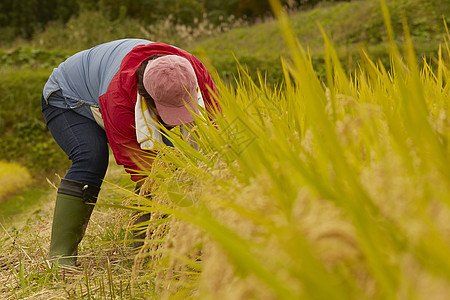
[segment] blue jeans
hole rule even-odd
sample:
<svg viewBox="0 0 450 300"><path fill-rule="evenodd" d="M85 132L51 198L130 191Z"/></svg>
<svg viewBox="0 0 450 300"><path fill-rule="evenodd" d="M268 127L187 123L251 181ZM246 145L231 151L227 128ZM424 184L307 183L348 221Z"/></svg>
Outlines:
<svg viewBox="0 0 450 300"><path fill-rule="evenodd" d="M65 109L52 106L47 104L42 96L42 111L47 125L53 137L72 162L72 165L64 178L100 187L104 178L108 166L109 156L108 141L105 131L94 121L73 111L72 109Z"/></svg>
<svg viewBox="0 0 450 300"><path fill-rule="evenodd" d="M69 108L65 109L52 106L47 104L42 96L42 112L48 128L56 142L67 155L72 162L72 165L65 177L67 179L93 185L100 187L105 176L108 165L109 157L108 140L105 131L94 121L80 114ZM167 145L173 147L173 143L163 135L162 140Z"/></svg>

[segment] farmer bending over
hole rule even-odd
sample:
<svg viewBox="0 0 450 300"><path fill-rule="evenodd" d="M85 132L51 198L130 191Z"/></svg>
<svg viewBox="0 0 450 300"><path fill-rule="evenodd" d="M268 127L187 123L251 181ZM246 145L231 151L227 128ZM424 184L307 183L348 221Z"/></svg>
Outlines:
<svg viewBox="0 0 450 300"><path fill-rule="evenodd" d="M181 49L164 44L140 39L123 39L102 44L74 55L59 65L52 73L44 87L42 99L42 111L47 125L55 140L72 162L72 166L61 181L57 194L53 221L49 256L52 261L64 266L75 266L78 246L83 236L89 220L108 166L108 142L112 150L117 164L123 165L139 187L144 178L136 172L151 165L150 155L155 155L157 141L173 147L173 144L158 130L162 125L169 129L175 126L181 126L181 133L187 133L185 127L194 120L190 112L198 113L198 106L205 106L208 112L214 113L219 109L211 93L217 90L207 69L195 56Z"/></svg>

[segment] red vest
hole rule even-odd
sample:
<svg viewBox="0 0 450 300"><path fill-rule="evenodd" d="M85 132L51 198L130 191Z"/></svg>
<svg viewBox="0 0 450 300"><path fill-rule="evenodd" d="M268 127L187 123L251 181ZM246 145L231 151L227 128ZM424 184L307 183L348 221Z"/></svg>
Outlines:
<svg viewBox="0 0 450 300"><path fill-rule="evenodd" d="M136 138L135 123L135 106L137 98L137 84L136 71L144 60L153 55L177 55L185 58L189 60L193 67L198 80L199 88L203 96L206 108L210 112L214 113L216 106L220 112L218 103L212 94L217 94L217 89L209 73L204 65L193 55L181 49L162 43L153 43L145 45L139 45L133 48L123 59L119 70L114 77L109 85L106 93L99 97L100 105L100 110L108 140L116 161L120 165L124 165L127 172L131 174L131 180L137 181L145 177L137 172L150 167L151 160L147 157L154 155L154 152L141 150Z"/></svg>

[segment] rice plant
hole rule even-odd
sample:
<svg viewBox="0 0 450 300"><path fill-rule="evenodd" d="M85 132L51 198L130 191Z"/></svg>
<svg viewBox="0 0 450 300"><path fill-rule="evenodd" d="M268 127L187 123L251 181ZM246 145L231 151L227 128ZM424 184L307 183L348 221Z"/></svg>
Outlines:
<svg viewBox="0 0 450 300"><path fill-rule="evenodd" d="M362 50L363 64L349 76L343 70L330 39L323 33L327 66L325 83L317 78L307 51L298 43L278 2L271 1L278 18L290 56L281 60L285 76L283 84L273 87L265 86L263 76L255 83L242 67L234 86L226 85L217 79L223 114L212 119L199 116L191 133L199 145L199 152L171 131L166 132L174 140L175 148L161 146L162 154L156 160L142 191L153 197L139 197L141 211L152 213L152 219L143 225L148 238L135 263L135 280L154 280L159 294L168 298L269 299L394 299L444 299L450 292L450 209L450 150L449 145L450 51L448 38L433 61L417 63L405 21L405 50L402 54L395 45L386 4L381 0L390 46L391 64L389 68L371 59ZM141 269L146 275L136 276Z"/></svg>

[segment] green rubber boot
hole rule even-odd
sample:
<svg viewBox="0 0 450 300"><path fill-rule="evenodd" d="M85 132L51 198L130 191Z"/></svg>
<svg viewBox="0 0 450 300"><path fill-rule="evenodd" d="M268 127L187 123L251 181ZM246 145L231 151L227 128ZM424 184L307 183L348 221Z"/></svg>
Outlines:
<svg viewBox="0 0 450 300"><path fill-rule="evenodd" d="M71 267L75 267L77 258L78 249L78 245L81 241L84 235L86 228L94 207L100 188L94 186L86 185L76 181L62 179L58 190L53 220L49 257L51 262L62 266Z"/></svg>
<svg viewBox="0 0 450 300"><path fill-rule="evenodd" d="M146 235L145 228L137 228L132 230L133 240L133 252L135 253L139 252L143 245L144 245L144 241L146 237ZM136 213L135 216L137 216L136 220L135 220L133 225L137 227L142 223L150 220L150 214L148 213L143 214L141 213Z"/></svg>
<svg viewBox="0 0 450 300"><path fill-rule="evenodd" d="M144 226L139 226L143 223L149 221L151 217L150 213L135 212L133 216L134 220L133 225L134 229L132 230L133 242L133 253L138 253L144 244L144 241L146 237L146 233L145 228ZM135 192L138 195L142 194L141 193L141 187L136 185ZM151 195L142 195L147 198L151 198ZM141 206L138 204L133 204L133 206L137 207Z"/></svg>

